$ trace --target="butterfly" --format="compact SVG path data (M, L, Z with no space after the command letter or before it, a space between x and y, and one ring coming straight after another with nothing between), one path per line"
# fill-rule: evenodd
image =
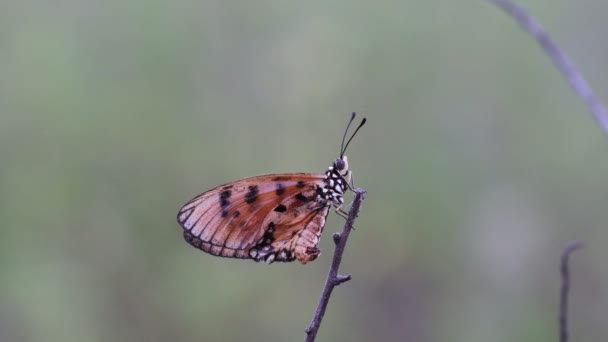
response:
M284 173L260 175L231 182L218 186L195 197L184 205L177 214L177 221L183 229L183 237L191 245L203 251L216 256L247 259L271 263L275 261L290 262L297 259L300 263L305 264L316 259L321 252L318 246L329 210L334 207L336 212L344 217L346 213L341 209L344 203L343 195L346 190L351 190L352 173L349 169L345 150L357 132L367 122L364 118L345 145L344 143L348 130L356 115L353 113L343 136L339 158L323 173Z

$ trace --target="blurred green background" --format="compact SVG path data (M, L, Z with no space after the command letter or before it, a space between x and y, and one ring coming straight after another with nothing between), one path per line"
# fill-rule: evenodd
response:
M322 172L337 157L341 135L352 110L369 119L347 153L357 184L369 192L346 251L341 272L353 274L354 280L335 290L318 341L556 341L559 250L572 238L589 244L572 259L574 278L571 311L572 341L606 341L608 337L608 182L608 142L587 111L533 41L499 10L486 2L420 1L32 1L0 2L0 341L302 341L321 292L333 248L330 236L344 221L331 213L321 245L324 252L313 264L266 264L212 257L185 244L174 216L181 205L196 194L230 180L270 172ZM581 69L600 97L608 99L608 45L606 41L608 2L592 0L551 2L534 0L523 4L540 20Z

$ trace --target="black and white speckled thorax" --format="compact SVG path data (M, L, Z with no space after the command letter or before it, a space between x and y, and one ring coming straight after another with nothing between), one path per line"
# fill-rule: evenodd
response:
M319 198L326 202L327 206L341 207L344 203L343 195L348 187L347 183L350 177L350 170L349 172L346 156L342 158L336 159L332 166L331 165L325 173L324 186L317 189L318 195Z

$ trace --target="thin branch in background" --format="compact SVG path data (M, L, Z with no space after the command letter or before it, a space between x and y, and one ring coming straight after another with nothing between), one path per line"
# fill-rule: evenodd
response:
M604 133L608 136L608 113L599 99L595 96L593 91L582 75L576 68L566 55L555 43L539 23L524 10L511 0L489 0L504 11L516 21L522 29L535 39L575 92L585 103ZM559 317L559 342L568 342L568 329L567 325L568 311L568 295L570 287L570 277L568 263L570 254L584 245L578 241L573 241L566 245L562 252L561 259L561 283Z
M313 318L308 328L305 330L307 335L306 342L314 342L323 318L332 292L335 287L351 279L352 275L342 275L338 274L339 267L349 234L352 229L359 212L361 204L365 196L365 191L361 189L354 189L355 196L347 218L341 233L334 233L333 239L336 246L330 268L326 280L325 285Z
M583 243L579 241L572 241L566 245L562 251L560 267L561 275L560 305L559 308L559 342L568 342L568 329L567 325L568 311L568 297L570 286L570 276L568 263L570 254L576 250L583 247Z
M608 135L608 113L599 99L595 96L593 91L582 75L576 68L566 55L555 43L539 23L524 10L512 1L508 0L489 0L503 10L515 20L520 26L524 30L534 38L552 61L570 85L574 91L584 102L605 134Z

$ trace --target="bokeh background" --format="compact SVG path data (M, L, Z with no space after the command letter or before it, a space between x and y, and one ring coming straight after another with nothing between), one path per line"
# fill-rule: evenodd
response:
M39 1L0 2L0 341L300 341L316 307L333 249L330 233L339 230L344 220L331 214L321 246L325 253L313 264L265 264L212 257L185 244L174 218L180 205L198 193L233 179L269 172L323 171L337 157L341 135L350 113L356 111L370 120L350 146L348 155L357 185L369 192L346 251L341 271L355 278L335 291L317 340L323 341L556 341L560 250L567 241L580 238L588 246L573 257L574 284L571 308L572 341L607 341L608 304L608 140L535 43L501 12L487 2L419 1ZM536 1L524 3L575 61L601 98L608 99L608 46L606 42L608 1Z

